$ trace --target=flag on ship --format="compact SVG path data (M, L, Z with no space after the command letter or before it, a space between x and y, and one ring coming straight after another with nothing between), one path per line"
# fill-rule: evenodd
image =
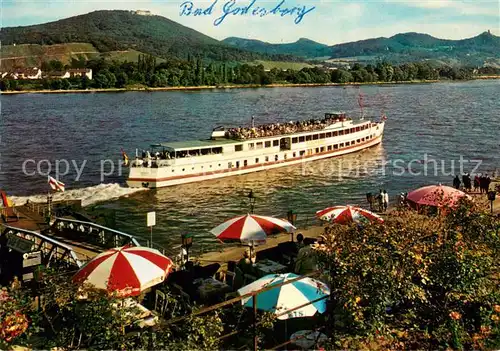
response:
M64 192L65 190L65 184L61 182L50 176L48 176L48 182L52 190Z

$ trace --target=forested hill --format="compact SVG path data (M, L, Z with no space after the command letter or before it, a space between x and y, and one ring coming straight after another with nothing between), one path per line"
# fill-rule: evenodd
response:
M358 62L381 61L381 60L394 63L400 63L424 60L442 61L442 63L455 63L463 65L482 65L489 62L500 64L500 37L494 35L489 32L485 32L473 38L458 40L439 39L426 34L416 33L400 33L388 38L382 37L328 46L306 39L302 39L294 43L282 44L273 44L260 41L233 37L225 39L224 42L238 48L261 53L276 53L294 55L306 58L313 59L326 56L335 59L348 58Z
M105 52L121 50L134 50L160 57L185 59L190 55L198 56L217 61L249 61L259 59L269 59L268 55L245 51L225 44L208 36L163 17L138 15L130 11L114 10L110 11L97 11L52 22L31 26L2 28L0 35L1 45L22 44L39 44L43 45L71 43L79 42L92 44L99 52ZM290 59L290 57L274 57L274 59Z
M293 43L277 44L271 44L263 41L233 37L230 37L223 40L224 43L246 50L273 55L279 54L284 55L293 55L306 58L327 58L331 57L332 51L328 45L323 44L304 38L302 38Z

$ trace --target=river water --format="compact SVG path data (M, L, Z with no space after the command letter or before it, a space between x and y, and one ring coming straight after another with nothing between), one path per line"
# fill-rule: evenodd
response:
M34 200L43 200L48 189L47 176L48 170L66 184L66 192L56 198L81 198L86 206L115 210L117 229L149 239L149 232L146 226L146 211L156 211L157 223L153 230L154 242L169 247L179 244L181 233L192 233L196 235L195 243L212 246L217 244L208 230L226 219L249 211L247 193L252 189L256 198L255 213L285 217L289 209L298 212L298 225L312 224L315 211L336 204L365 204L365 193L386 189L393 199L399 193L427 184L451 184L453 175L471 171L489 173L500 167L499 113L500 109L500 87L497 80L448 83L349 87L281 88L237 89L194 91L58 94L1 95L0 147L0 185L18 203L25 202L29 195ZM124 149L130 156L154 143L208 138L213 127L221 125L236 126L249 125L253 115L257 124L323 117L323 113L340 110L356 117L378 119L383 111L388 117L383 143L379 146L352 155L246 175L149 191L125 188L127 169L119 170L120 150ZM363 97L363 113L357 103L360 93Z

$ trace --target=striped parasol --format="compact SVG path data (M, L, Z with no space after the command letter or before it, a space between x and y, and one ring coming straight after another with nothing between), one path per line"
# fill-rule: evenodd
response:
M349 206L332 206L316 212L316 217L322 220L329 221L334 223L345 224L349 224L354 222L359 224L363 224L372 222L376 222L383 223L384 221L382 218L374 213L359 207Z
M173 265L172 261L157 250L145 247L141 247L123 246L125 247L111 249L98 255L81 268L73 277L73 281L80 284L87 283L94 285L97 288L117 293L121 297L134 296L138 295L147 288L163 282Z
M282 320L292 318L313 316L318 312L323 314L326 310L326 299L322 299L307 305L305 304L330 295L330 290L325 284L312 278L307 277L300 280L274 288L258 294L256 301L257 309L281 314L278 318ZM284 274L273 274L267 275L239 289L238 292L240 296L291 280L298 278L298 275L290 273ZM253 297L249 297L242 300L242 304L246 307L253 307ZM286 314L285 312L294 308L299 308L297 309ZM302 309L297 307L305 305Z
M252 245L264 243L269 235L281 233L285 232L290 233L296 229L292 224L285 220L272 217L255 215L256 214L247 214L247 215L235 217L224 222L210 231L214 235L223 242L239 242Z

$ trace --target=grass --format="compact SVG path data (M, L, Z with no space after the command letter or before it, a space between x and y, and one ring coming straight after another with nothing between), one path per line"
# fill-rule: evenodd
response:
M66 44L45 45L31 44L14 45L2 46L0 50L0 60L2 70L9 70L16 66L27 67L40 66L43 61L58 60L65 64L69 64L72 58L78 59L82 57L88 60L103 57L109 60L126 61L137 62L138 56L143 53L135 50L119 51L114 51L103 53L98 52L96 48L91 43L68 43ZM157 58L157 63L165 62L165 59Z

